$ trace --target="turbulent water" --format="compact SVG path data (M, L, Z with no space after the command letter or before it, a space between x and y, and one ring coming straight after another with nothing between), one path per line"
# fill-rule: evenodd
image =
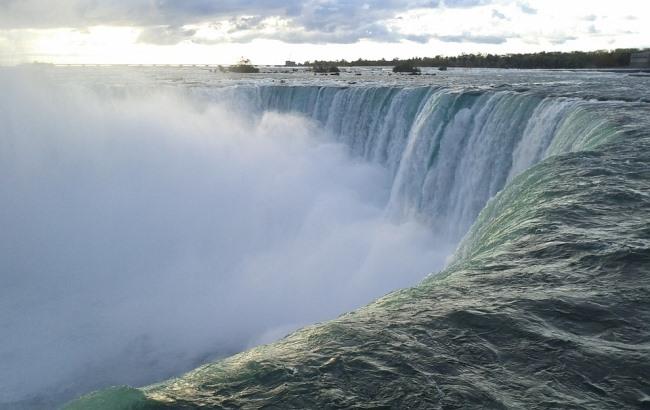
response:
M650 162L648 79L607 73L464 71L416 80L391 78L381 72L328 81L270 73L265 81L246 78L207 80L203 70L153 71L154 81L88 69L71 79L69 72L48 74L66 83L84 83L83 102L90 92L100 102L82 115L104 117L106 108L117 107L106 122L72 122L99 133L100 145L54 139L79 151L79 155L56 154L60 161L50 162L52 151L39 149L33 160L17 162L5 152L3 177L16 188L43 189L43 180L28 178L34 163L83 165L90 145L93 165L104 154L112 161L79 168L93 178L73 178L74 187L58 180L72 175L61 171L51 189L98 195L96 190L77 190L78 183L101 183L119 187L109 194L127 196L125 222L170 242L186 223L202 225L210 214L219 222L181 232L187 239L167 251L209 241L203 252L211 254L232 240L246 242L259 235L287 243L274 248L256 243L226 248L233 261L193 254L193 264L177 257L152 261L120 251L72 266L65 257L55 271L95 267L95 263L127 255L127 260L71 288L90 291L101 306L88 315L71 315L72 324L52 331L76 332L74 337L45 337L46 343L60 343L69 351L102 339L127 346L92 349L76 359L47 362L65 369L65 386L57 386L57 371L30 388L4 390L6 406L36 405L111 384L151 383L215 356L272 340L299 325L333 317L395 289L413 285L331 321L303 328L283 339L201 367L181 377L141 389L111 388L70 403L69 408L330 408L343 407L442 408L650 408ZM51 134L49 128L32 133L18 118L28 114L5 103L2 113L14 124L5 135L5 147L14 147L13 155L33 153L35 142L21 143L22 139ZM14 300L2 310L21 320L4 319L19 343L39 331L22 320L48 318ZM13 343L0 343L0 354L23 353L1 377L8 381L23 369L26 376L39 379L39 362L28 357L40 345L21 350ZM93 292L116 277L139 291ZM173 201L158 218L142 218L150 209L140 202ZM14 200L17 209L33 199L58 207L49 197L30 192ZM203 141L205 133L229 141L226 146L188 145L186 139ZM144 241L150 254L162 243L145 234L127 240L126 247ZM30 280L30 265L14 255L4 269L23 269ZM243 314L231 309L240 297L259 308ZM99 233L81 231L80 240L97 240L112 229L95 227ZM62 115L47 102L29 111ZM160 111L179 121L153 125ZM227 196L234 207L226 212L214 207ZM122 188L133 175L144 179L131 190ZM48 304L67 315L71 308L52 299ZM427 274L438 272L459 243L445 270L415 285ZM140 140L112 142L115 131ZM189 283L170 293L185 278L184 269L194 272ZM220 189L216 197L202 194L208 185ZM9 238L3 237L3 254L12 255ZM69 132L69 122L44 122ZM23 213L16 210L3 213L5 222ZM202 218L176 217L179 208ZM13 278L14 293L22 294L22 281ZM243 124L224 135L222 128L229 123ZM140 377L124 362L136 359ZM119 296L118 309L101 305ZM278 196L259 195L271 184ZM77 380L105 372L94 383ZM109 329L106 333L89 324L96 320ZM140 173L140 164L163 174ZM83 307L92 301L65 296ZM13 221L13 229L38 228ZM98 253L95 245L72 249ZM72 282L84 276L58 273ZM267 201L261 217L257 210L259 201ZM101 214L111 222L114 207ZM113 174L125 165L124 179ZM180 185L160 182L180 178ZM187 160L197 166L187 173ZM239 258L253 260L240 267Z

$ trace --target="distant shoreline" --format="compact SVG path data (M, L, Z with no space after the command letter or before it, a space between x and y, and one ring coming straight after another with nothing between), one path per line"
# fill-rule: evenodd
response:
M567 70L622 71L627 72L631 71L646 72L650 71L650 66L630 66L632 54L644 51L636 48L626 48L613 50L558 52L543 52L535 53L498 55L494 54L463 54L455 56L416 57L405 59L385 59L373 60L360 58L354 61L340 60L316 60L299 63L292 61L287 61L284 65L278 64L250 64L261 67L278 67L295 68L321 66L350 67L390 67L407 64L411 66L423 68L427 67L434 68L442 67L455 68L529 69L552 70ZM231 65L220 63L176 63L172 64L150 63L145 64L131 63L104 64L94 63L60 64L44 62L34 62L21 65L58 66L101 66L190 67L206 67L215 68L221 65L227 67Z
M407 59L377 60L358 59L354 61L341 60L335 61L324 61L304 62L301 66L306 66L318 64L324 64L342 66L393 66L406 64L416 67L493 68L516 69L623 69L627 68L636 69L650 69L650 67L638 67L630 66L632 54L643 50L630 48L628 49L604 50L585 52L581 51L565 52L547 52L497 55L493 54L465 54L448 57L438 55L434 57L416 57Z
M37 67L42 68L50 67L55 68L103 68L122 67L145 68L183 68L214 69L224 65L216 64L132 64L128 63L118 64L48 64L38 63L36 64L29 63L17 65L0 65L1 68ZM492 67L447 67L451 70L456 69L484 69L489 70L494 69L515 71L520 70L558 71L579 72L603 72L627 74L644 73L650 73L650 68L634 68L628 67L606 68L514 68ZM309 69L309 66L288 67L283 65L256 65L256 67L265 68L294 68L303 71ZM342 66L347 69L362 68L383 68L388 69L392 67L388 65L378 65L376 66L364 65L359 66L353 65ZM424 68L438 68L435 66L421 66ZM259 74L265 74L262 70Z

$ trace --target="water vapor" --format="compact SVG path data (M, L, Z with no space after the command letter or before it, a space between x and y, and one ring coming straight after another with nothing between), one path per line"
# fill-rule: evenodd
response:
M74 86L62 87L10 72L0 73L0 242L0 404L38 398L59 401L105 385L150 383L189 369L203 361L275 339L302 325L331 318L395 289L415 283L442 263L432 232L414 221L388 221L384 212L390 193L391 177L385 169L350 157L343 145L335 144L309 120L289 114L269 113L251 119L215 103L200 103L167 91L114 95Z

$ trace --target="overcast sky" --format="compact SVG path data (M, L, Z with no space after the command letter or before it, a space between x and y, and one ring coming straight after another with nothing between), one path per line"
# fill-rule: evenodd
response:
M288 60L383 58L442 55L476 52L507 53L552 50L568 51L650 46L650 0L304 0L0 0L0 64L40 61L59 63L177 63L198 64L234 63L243 55L258 64L277 64Z

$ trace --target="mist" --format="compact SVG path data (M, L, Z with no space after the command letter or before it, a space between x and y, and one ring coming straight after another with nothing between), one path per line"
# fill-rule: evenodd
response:
M414 284L442 265L447 252L432 231L415 221L387 219L385 210L391 190L391 177L384 168L356 159L309 120L295 115L270 113L254 116L225 108L226 104L195 101L171 90L119 95L97 92L86 86L57 85L34 76L7 71L0 73L0 250L0 404L40 398L59 402L96 388L119 384L144 385L176 375L206 361L280 338L298 327L331 318L365 304L390 291Z

